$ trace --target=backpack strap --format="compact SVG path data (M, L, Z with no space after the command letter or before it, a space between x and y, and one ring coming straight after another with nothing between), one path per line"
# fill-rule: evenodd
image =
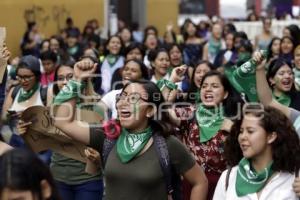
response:
M115 145L117 140L118 139L111 139L107 137L104 140L102 151L102 162L103 168L105 167L107 159L108 158L109 154Z
M40 91L40 93L41 99L44 105L47 106L47 100L48 86L44 87L41 86Z
M229 180L230 174L232 170L232 167L229 167L226 175L225 184L225 191L227 191L229 184Z
M156 133L154 135L153 133L154 144L157 154L159 158L159 162L162 170L165 181L168 194L169 195L171 195L173 192L172 180L171 167L170 159L167 145L166 141L164 137Z
M20 85L16 85L18 86L14 87L12 92L11 97L13 100L16 98L17 94L21 88L21 86Z

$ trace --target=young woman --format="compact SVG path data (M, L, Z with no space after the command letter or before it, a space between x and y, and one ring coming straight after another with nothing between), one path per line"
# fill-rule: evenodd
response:
M220 50L225 48L225 45L223 40L222 39L222 28L220 24L217 23L212 26L212 30L210 38L203 48L203 53L202 60L206 60L212 63L214 63L216 57Z
M47 166L43 164L41 160L33 153L23 149L14 149L3 154L0 158L0 174L1 178L0 185L0 199L3 200L21 199L28 200L60 200L54 181L49 170Z
M158 109L163 102L162 95L154 83L147 81L142 81L134 83L129 83L123 89L117 102L117 108L121 127L117 126L121 133L117 140L116 145L109 153L104 170L106 177L106 199L167 199L168 195L165 185L165 183L153 142L152 134L162 134L166 136L166 140L170 157L170 161L175 168L176 172L182 174L193 186L191 199L205 199L207 186L205 177L201 170L181 143L171 136L167 136L169 132L166 118L163 113L162 118L157 118L161 114ZM105 138L113 136L117 131L106 136L102 128L93 128L88 126L80 126L76 120L72 117L68 119L56 121L55 125L62 130L68 135L74 139L89 145L96 149L101 153ZM79 62L75 66L75 80L68 84L70 91L62 91L59 100L54 103L58 104L56 117L72 116L74 112L69 110L65 105L71 105L75 110L76 94L77 89L84 87L80 82L76 81L87 75L91 74L95 71L96 65L91 62ZM131 139L135 140L134 145L130 147L130 143L125 142ZM64 98L67 93L71 96Z
M58 153L53 152L51 159L50 168L56 183L59 192L61 196L64 200L74 200L86 198L90 200L98 200L102 198L103 192L103 185L102 178L100 170L94 174L89 174L85 172L86 164L82 162L69 158ZM55 84L48 88L48 96L53 97L47 101L49 106L53 104L53 99L59 92L68 82L73 77L74 71L73 67L75 63L71 61L67 61L61 64L57 69L55 73ZM21 129L18 133L23 133ZM82 60L88 60L87 58Z
M271 30L273 29L271 27L272 23L272 19L268 18L264 18L262 21L263 27L262 33L258 35L256 35L255 40L255 49L262 50L266 50L269 45L271 40L272 40L273 35Z
M295 42L294 41L291 37L285 36L283 38L282 36L280 47L280 56L278 56L286 61L284 62L287 62L291 64L293 61L293 54L295 46Z
M40 65L39 61L36 57L30 56L25 56L21 58L18 66L16 72L17 76L16 77L19 82L19 86L14 87L10 90L6 96L5 101L3 105L2 116L2 120L9 122L11 129L15 132L15 119L18 113L19 114L27 108L31 106L39 105L44 106L46 105L46 95L42 95L43 91L39 82L41 74L40 71ZM13 133L10 144L15 147L24 145L23 141L20 137Z
M164 79L169 79L171 70L170 63L169 55L166 49L160 48L162 49L152 50L151 50L148 56L149 61L150 61L153 72L151 79L152 82L156 83L161 79L166 78Z
M258 105L248 105L245 109L241 120L237 121L233 127L231 132L227 138L225 148L225 153L229 166L232 168L223 172L215 191L214 200L232 200L255 199L265 200L270 199L283 199L298 200L292 186L295 179L295 172L299 170L300 164L300 160L299 156L300 150L300 141L290 121L283 113L276 109L271 107L262 107Z
M152 34L148 34L144 36L143 43L145 47L146 51L144 59L144 62L147 67L151 69L151 66L149 56L150 51L157 49L159 45L159 40L157 36L158 35Z
M142 79L148 80L149 79L149 75L147 67L139 60L130 60L126 61L124 66L121 71L122 75L122 85L125 86L128 82L132 81L136 81ZM113 119L117 119L117 115L116 104L117 96L121 93L122 89L117 89L109 92L107 94L102 97L101 102L104 103L104 107L112 112L111 117Z
M288 63L286 62L282 59L274 59L269 65L267 73L267 79L271 88L272 88L273 94L273 98L280 103L286 106L293 108L297 110L300 110L300 103L299 105L300 98L300 94L295 90L294 83L294 78L292 66Z
M183 50L184 54L184 63L190 66L191 65L195 65L202 57L202 50L203 46L202 45L204 41L204 39L197 36L197 30L196 26L190 19L186 20L182 28L182 33L184 40Z
M132 34L132 33L128 27L126 27L122 28L119 32L119 35L122 40L123 43L125 47L129 46L132 41L133 41Z
M269 44L267 49L268 51L267 62L268 62L279 57L280 51L280 45L281 41L279 37L274 37Z
M103 90L103 94L105 94L111 90L114 83L112 82L112 78L117 69L121 68L124 64L124 58L122 55L123 48L123 44L121 38L118 36L113 36L108 39L106 46L105 57L105 58L103 62L102 61L101 72L102 78L101 89Z
M206 73L202 79L200 86L200 95L201 103L194 104L188 107L180 108L176 109L176 115L174 112L171 114L173 122L181 129L183 133L188 132L186 136L186 145L195 157L198 164L202 166L208 179L209 184L208 199L212 199L213 193L218 180L221 174L226 168L226 161L223 154L224 150L223 148L225 139L231 127L232 123L229 117L233 117L237 114L240 104L236 101L237 95L226 78L218 72L214 71L211 71ZM188 194L188 187L186 184L185 194Z
M208 72L213 70L213 66L210 62L206 61L200 61L196 66L193 71L193 73L191 77L191 85L187 94L187 102L196 103L196 102L200 102L200 97L199 93L201 85L202 79L205 75Z

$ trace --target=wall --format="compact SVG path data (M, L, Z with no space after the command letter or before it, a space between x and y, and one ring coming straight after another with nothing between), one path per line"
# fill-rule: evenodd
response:
M170 22L172 22L173 23L175 28L176 28L179 9L178 0L147 0L146 5L146 24L149 25L153 25L157 27L159 31L161 37L164 33L166 29L166 25Z
M0 26L3 26L7 28L7 40L6 38L7 45L12 52L14 57L20 53L20 48L19 48L21 39L26 29L26 23L25 18L35 19L39 26L41 32L47 37L57 33L60 28L64 27L65 20L69 15L73 18L75 25L79 27L82 30L87 20L94 18L98 19L101 26L103 23L103 0L50 0L0 0L0 6L1 10L0 15Z

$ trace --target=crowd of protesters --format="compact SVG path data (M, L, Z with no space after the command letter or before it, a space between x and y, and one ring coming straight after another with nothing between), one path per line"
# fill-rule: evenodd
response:
M0 187L0 199L78 200L123 199L178 199L216 200L255 199L264 200L300 198L300 178L298 178L300 161L300 28L293 24L286 26L280 38L272 32L272 18L261 19L263 31L257 34L253 42L248 39L247 33L237 30L233 24L220 19L203 21L197 25L191 19L186 19L178 32L170 23L160 38L156 26L147 26L143 31L123 25L119 27L118 33L102 39L100 27L96 19L89 20L81 32L71 18L67 18L65 28L58 34L45 39L34 21L29 23L20 46L23 55L12 57L7 46L2 47L2 56L8 63L3 82L0 86L1 126L9 128L11 135L1 134L0 147ZM21 120L22 112L32 106L55 107L53 118L54 125L73 140L87 146L85 153L87 163L77 160L50 149L34 155L24 138L33 122ZM86 109L101 113L102 120L95 124L77 121L76 109ZM87 172L86 166L89 161L97 168L94 173Z

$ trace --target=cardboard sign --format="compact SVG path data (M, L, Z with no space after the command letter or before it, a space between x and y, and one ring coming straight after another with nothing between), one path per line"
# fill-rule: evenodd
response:
M7 62L3 57L2 53L3 47L4 42L6 38L6 28L4 27L0 27L0 83L2 83L4 74L6 69L7 63Z
M68 136L59 129L54 126L54 122L50 115L48 108L41 106L34 106L25 110L22 114L21 119L26 122L33 122L28 128L27 134L24 134L24 138L26 142L34 152L39 152L45 150L50 149L67 157L84 162L86 161L84 150L87 147L83 144L75 141ZM78 110L76 111L77 115L77 119L80 115L80 119L84 119L85 122L92 123L98 123L101 121L101 117L96 113L92 111L86 110Z

